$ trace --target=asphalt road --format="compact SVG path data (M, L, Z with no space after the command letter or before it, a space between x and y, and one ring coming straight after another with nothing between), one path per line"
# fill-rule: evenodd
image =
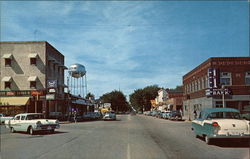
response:
M217 142L212 145L208 145L201 139L196 139L191 130L191 122L176 122L139 115L134 116L126 115L117 115L117 121L95 121L65 124L61 124L61 128L56 131L55 134L48 134L44 133L31 136L24 133L16 133L12 134L3 126L1 126L1 158L4 159L104 159L174 159L176 158L183 159L249 159L249 142L241 142L221 141Z

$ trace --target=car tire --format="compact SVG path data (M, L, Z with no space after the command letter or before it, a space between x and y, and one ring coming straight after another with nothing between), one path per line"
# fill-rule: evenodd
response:
M11 133L15 133L16 132L12 126L10 129Z
M30 126L28 130L28 132L30 135L34 135L35 133L32 127Z
M207 136L205 136L205 141L209 146L211 143L211 139Z
M51 132L49 133L52 133L52 135L55 131L55 129L53 129L49 131Z

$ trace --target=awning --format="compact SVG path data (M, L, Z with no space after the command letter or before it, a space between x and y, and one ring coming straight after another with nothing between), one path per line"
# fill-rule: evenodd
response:
M36 81L37 80L37 76L30 76L28 79L28 81Z
M3 57L4 59L8 59L12 58L12 54L4 54Z
M31 58L36 58L38 54L36 53L31 53L33 54L29 54L28 57Z
M10 82L12 78L13 77L7 76L6 76L2 78L2 82Z
M29 99L29 97L0 97L0 106L9 106L7 105L12 106L17 106L26 105L28 103Z

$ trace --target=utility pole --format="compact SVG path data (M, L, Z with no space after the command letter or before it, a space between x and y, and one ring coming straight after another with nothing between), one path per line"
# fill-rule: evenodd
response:
M225 90L224 92L225 88L224 90L224 85L222 85L222 100L223 108L225 108Z

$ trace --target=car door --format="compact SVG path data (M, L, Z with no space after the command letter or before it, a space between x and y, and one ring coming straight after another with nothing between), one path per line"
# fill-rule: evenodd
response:
M20 126L20 131L26 131L27 129L26 115L21 115L20 120L20 124L19 122Z
M12 127L15 129L13 130L20 131L20 117L22 116L18 115L17 116L16 115L14 119L13 119L11 123L11 127Z

